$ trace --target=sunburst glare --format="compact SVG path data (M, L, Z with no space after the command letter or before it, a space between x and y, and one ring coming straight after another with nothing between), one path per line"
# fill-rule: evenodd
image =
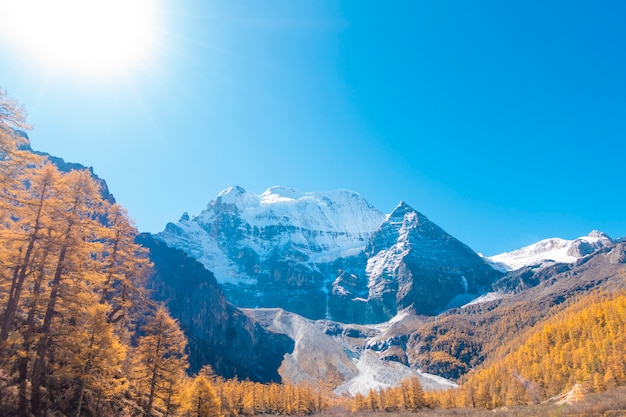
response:
M23 53L37 60L40 65L81 76L108 76L129 71L145 64L152 57L157 44L158 20L157 2L148 0L58 0L53 2L44 0L21 0L0 3L4 22L0 31L9 42Z

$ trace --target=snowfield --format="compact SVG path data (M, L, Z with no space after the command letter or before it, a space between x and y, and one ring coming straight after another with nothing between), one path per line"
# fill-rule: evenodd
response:
M370 236L386 220L386 215L373 207L357 193L347 190L339 190L327 192L303 192L284 187L275 186L258 195L239 187L230 187L224 190L197 216L191 218L185 213L176 224L172 224L156 236L171 247L182 250L200 262L213 273L220 284L252 284L229 257L227 247L215 225L224 213L235 213L242 222L232 233L241 236L235 245L240 248L249 248L259 255L262 261L286 245L296 246L304 255L308 264L330 262L343 257L357 255L364 250ZM275 236L272 231L280 231Z
M520 249L485 258L493 267L504 272L516 270L526 266L537 265L546 261L550 261L564 263L573 263L581 258L580 251L575 249L582 247L588 250L596 250L612 242L611 238L605 234L594 230L586 236L583 236L573 240L569 240L558 238L548 238Z

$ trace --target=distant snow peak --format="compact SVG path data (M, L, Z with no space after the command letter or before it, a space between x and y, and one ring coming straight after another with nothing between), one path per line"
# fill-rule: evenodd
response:
M551 261L565 263L573 263L577 260L599 249L612 243L613 241L607 234L593 229L588 235L571 240L557 238L549 238L516 250L485 258L495 267L505 271L516 270L526 266L536 265L541 264L546 261Z
M232 186L223 190L218 194L218 198L228 198L228 196L234 196L241 195L247 193L247 192L243 187L237 186Z
M225 189L220 192L216 200L209 203L209 206L206 208L210 208L211 204L229 204L234 205L240 209L241 209L251 204L254 204L259 197L254 194L249 192L243 188L239 186L233 186Z
M596 230L592 230L587 236L583 237L581 238L583 239L588 240L592 239L601 240L607 239L605 240L612 240L609 236L609 235L603 232Z

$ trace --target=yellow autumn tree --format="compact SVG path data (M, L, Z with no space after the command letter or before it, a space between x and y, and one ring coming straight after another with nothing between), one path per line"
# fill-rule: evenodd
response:
M495 359L487 366L469 374L466 380L459 389L451 391L462 405L473 407L495 408L500 406L536 403L556 396L577 384L589 392L601 392L610 387L626 384L626 361L622 352L626 344L626 296L622 293L609 293L595 292L580 298L565 309L530 329L527 336L515 347L508 348L505 356Z
M101 201L98 185L87 171L72 171L64 176L62 195L66 204L57 212L52 237L56 247L55 259L51 271L50 290L45 305L41 327L39 331L41 335L37 344L31 379L31 409L35 417L44 413L44 405L42 395L42 386L48 364L51 343L55 340L52 336L68 323L73 322L72 309L81 304L75 302L76 298L89 291L87 288L91 282L98 286L99 274L93 268L93 254L99 250L99 244L96 239L99 226L95 220L101 207Z
M26 123L26 113L23 107L14 99L10 97L4 89L0 88L0 187L3 188L19 182L17 174L25 168L27 164L42 159L21 148L29 143L24 133L30 130L31 126ZM2 213L0 210L1 215L6 215L6 212Z
M217 417L221 416L221 404L211 383L209 378L205 374L200 374L192 379L185 390L185 394L182 401L181 411L183 417Z
M59 342L64 348L59 350L58 362L64 364L58 368L57 374L77 382L77 401L75 417L80 417L86 395L97 401L109 401L116 395L122 394L128 387L128 379L119 373L126 356L126 347L114 333L112 324L107 320L109 307L96 302L96 294L92 294L92 303L86 305L85 309L75 316L76 325L66 327L59 337Z
M152 416L153 406L162 404L172 393L168 391L173 388L181 378L187 365L187 357L185 353L186 339L177 322L169 314L164 306L158 305L152 315L147 318L147 322L142 328L143 335L139 338L138 345L134 352L134 373L133 378L135 387L139 400L144 405L144 415L148 417Z

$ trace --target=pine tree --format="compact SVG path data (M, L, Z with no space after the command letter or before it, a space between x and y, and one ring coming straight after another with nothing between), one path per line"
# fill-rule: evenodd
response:
M57 253L56 261L51 279L50 290L40 331L41 335L37 345L35 360L33 366L31 382L32 386L31 405L32 412L37 416L43 414L42 388L54 330L53 323L55 316L62 324L73 322L72 309L81 304L72 302L72 297L79 297L90 283L98 285L99 276L93 265L93 254L97 252L99 245L96 240L99 227L96 221L98 212L101 207L101 199L98 185L87 171L72 171L64 176L65 188L61 191L67 205L55 214L58 218L54 230L58 230L53 238Z
M192 381L187 391L182 408L183 415L186 417L217 417L221 416L220 410L221 405L215 391L210 382L209 378L203 374L199 374Z
M84 310L75 316L76 325L66 327L60 334L58 344L63 347L57 351L57 362L63 364L56 370L56 374L77 382L77 401L75 417L80 417L86 392L91 393L93 397L103 400L109 400L123 392L126 388L128 383L126 378L119 374L126 354L126 348L114 333L112 324L108 322L107 317L108 306L96 302L96 293L91 293L92 302L86 305Z
M150 417L156 401L167 396L164 387L171 387L181 378L186 365L187 357L185 353L186 340L184 335L180 329L177 321L171 318L164 306L160 305L142 328L143 335L139 339L137 348L134 353L135 357L135 367L134 377L136 388L140 396L145 401L144 416Z
M113 323L117 323L126 318L132 300L139 301L145 299L145 294L140 290L144 288L146 274L150 266L147 254L147 249L134 242L138 232L129 218L125 209L118 204L108 204L106 208L105 216L103 220L106 226L103 230L103 243L104 247L101 256L105 277L101 290L99 303L103 304L106 302L114 306L107 319Z
M0 188L5 188L19 181L17 174L26 167L27 163L33 163L42 159L33 154L22 149L20 149L29 143L24 133L32 128L26 122L26 113L22 106L15 100L9 97L4 89L0 88Z
M26 175L22 175L22 183L29 182L29 187L20 190L14 189L9 192L5 189L2 195L4 200L11 199L13 203L11 212L14 220L8 223L6 228L1 231L0 235L4 248L8 251L13 250L13 258L17 261L9 268L13 272L10 288L8 292L5 310L3 314L0 332L0 343L5 342L7 339L17 312L25 280L28 274L32 272L37 249L43 236L46 236L46 231L53 227L51 217L53 209L58 208L60 198L57 194L61 176L57 169L49 164L45 164L43 167L27 171Z

